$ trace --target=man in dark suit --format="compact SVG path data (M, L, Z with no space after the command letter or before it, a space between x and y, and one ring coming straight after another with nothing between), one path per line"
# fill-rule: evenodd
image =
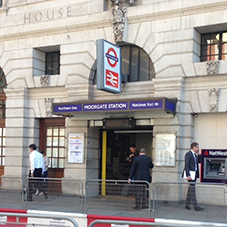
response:
M146 152L144 148L142 148L139 153L139 156L134 158L133 164L131 170L129 178L129 181L134 178L136 180L151 182L150 168L153 168L154 166L152 162L151 158L146 156ZM136 209L134 210L139 210L140 208L145 209L147 208L147 197L148 199L147 192L147 186L149 186L145 183L140 183L138 182L135 186L135 200L136 206L132 208Z
M199 167L198 165L199 161L198 157L199 149L199 145L197 142L193 142L191 145L191 150L186 153L185 158L185 166L184 171L186 175L188 182L192 182L196 182L196 179L199 178ZM195 210L198 211L204 210L204 208L201 208L198 204L196 198L195 189L195 185L196 184L192 183L189 186L187 195L186 199L185 208L189 210L191 209L190 206L190 204L191 200ZM195 172L195 176L194 178L192 172L190 174L190 170Z

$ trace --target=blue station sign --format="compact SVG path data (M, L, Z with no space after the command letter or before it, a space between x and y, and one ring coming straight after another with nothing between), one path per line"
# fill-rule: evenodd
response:
M61 103L57 103L53 104L53 114L63 114L61 115L68 114L84 113L105 112L109 112L136 111L147 110L156 111L165 111L168 113L175 113L176 109L176 102L177 101L164 98L156 98L158 99L150 100L126 101L122 101L118 102L117 101L113 102L89 103L65 103L67 104Z

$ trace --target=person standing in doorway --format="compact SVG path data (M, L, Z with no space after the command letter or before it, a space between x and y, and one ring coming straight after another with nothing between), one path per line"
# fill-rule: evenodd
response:
M34 144L30 144L29 147L31 152L29 156L30 160L30 172L29 177L34 178L41 178L44 171L44 163L42 154L36 150L36 145ZM29 188L27 201L32 201L32 197L33 185L40 191L42 191L46 200L48 197L47 192L39 187L41 187L41 186L39 182L41 180L29 180Z
M44 166L44 171L42 175L43 178L46 178L48 177L48 170L49 162L49 158L47 157L45 152L41 150L40 152L43 156ZM43 186L43 190L45 190L46 192L48 184L47 183L45 179L44 180ZM38 188L36 191L36 194L34 195L43 195L43 192L39 192Z
M134 144L130 145L129 149L130 147L130 152L131 152L129 156L128 158L127 156L127 160L130 164L130 166L132 166L134 158L138 156L138 151L136 150L136 146Z
M151 178L150 171L154 166L152 162L151 158L146 156L146 150L143 148L141 148L140 152L138 157L135 157L133 163L130 174L129 181L129 182L134 178L135 180L151 182ZM132 208L136 210L144 209L148 208L148 204L147 197L148 199L147 187L148 187L147 183L138 183L138 186L136 183L135 192L135 204L136 206Z
M133 144L131 144L129 148L130 148L130 154L127 158L126 160L129 162L130 166L129 171L131 171L131 169L133 162L134 158L138 156L139 154L139 152L137 150L135 145ZM127 191L127 196L129 196L134 197L135 195L134 196L134 191L133 182L130 186L129 184L128 193ZM134 178L130 179L133 180L134 180Z
M190 183L187 194L185 206L185 209L190 210L191 210L190 205L191 200L195 211L201 211L205 209L201 207L200 207L197 202L195 190L195 183L197 178L199 178L199 167L198 165L199 161L198 157L199 149L199 145L197 142L193 142L190 147L191 148L190 151L187 152L185 156L185 167L183 173L184 176L184 171L188 181Z

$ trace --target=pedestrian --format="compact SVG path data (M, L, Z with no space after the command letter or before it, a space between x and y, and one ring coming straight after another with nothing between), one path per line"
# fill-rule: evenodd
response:
M133 162L134 158L138 156L139 154L139 152L137 150L135 145L133 144L132 143L129 147L130 151L130 155L128 156L126 160L128 161L130 165L129 172L130 172ZM127 196L128 198L129 196L133 197L135 196L134 193L134 186L133 184L135 183L130 183L132 184L128 185ZM130 180L134 180L134 178L133 178Z
M42 154L36 150L36 145L34 144L30 144L29 147L31 152L29 156L30 160L30 170L29 177L34 178L41 178L44 171L44 163ZM29 201L33 201L32 200L33 184L39 191L42 191L46 200L48 197L47 193L45 190L41 189L40 179L34 180L29 179L29 183L28 196L27 200Z
M130 163L130 165L131 167L134 159L134 158L138 156L139 154L138 155L139 152L137 150L135 145L134 144L130 145L129 149L130 147L130 154L127 158L126 160Z
M47 154L43 151L41 151L39 152L43 155L44 167L44 171L42 175L43 179L44 178L46 178L48 177L48 173L49 159L46 155ZM43 188L43 190L47 190L48 184L45 179L44 179ZM39 192L39 191L37 188L36 191L35 195L43 195L43 192Z
M182 176L186 175L185 176L190 184L188 188L187 196L186 198L185 209L190 210L191 210L190 205L191 200L193 205L195 211L201 211L205 209L201 207L200 207L197 202L195 190L195 183L197 178L199 178L199 169L198 165L199 161L198 157L199 151L199 145L197 142L193 142L190 147L190 151L187 152L185 156L185 167Z
M133 178L133 176L135 180L151 182L151 178L150 171L154 166L152 162L151 158L146 156L146 150L142 147L139 153L139 156L134 158L130 174L129 181L130 182ZM135 186L135 207L132 208L136 210L144 209L148 208L148 195L147 190L148 184L144 182L137 182Z

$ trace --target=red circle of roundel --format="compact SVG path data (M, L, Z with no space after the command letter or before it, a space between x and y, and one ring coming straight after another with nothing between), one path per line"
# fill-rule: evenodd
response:
M208 150L207 152L206 150L204 153L205 156L208 156L209 154Z
M114 68L115 66L116 68L117 62L116 60L114 63L113 62L112 64L109 58L107 58L109 65ZM117 59L117 54L115 50L113 48L109 48L107 52L108 54L112 51L114 54Z

